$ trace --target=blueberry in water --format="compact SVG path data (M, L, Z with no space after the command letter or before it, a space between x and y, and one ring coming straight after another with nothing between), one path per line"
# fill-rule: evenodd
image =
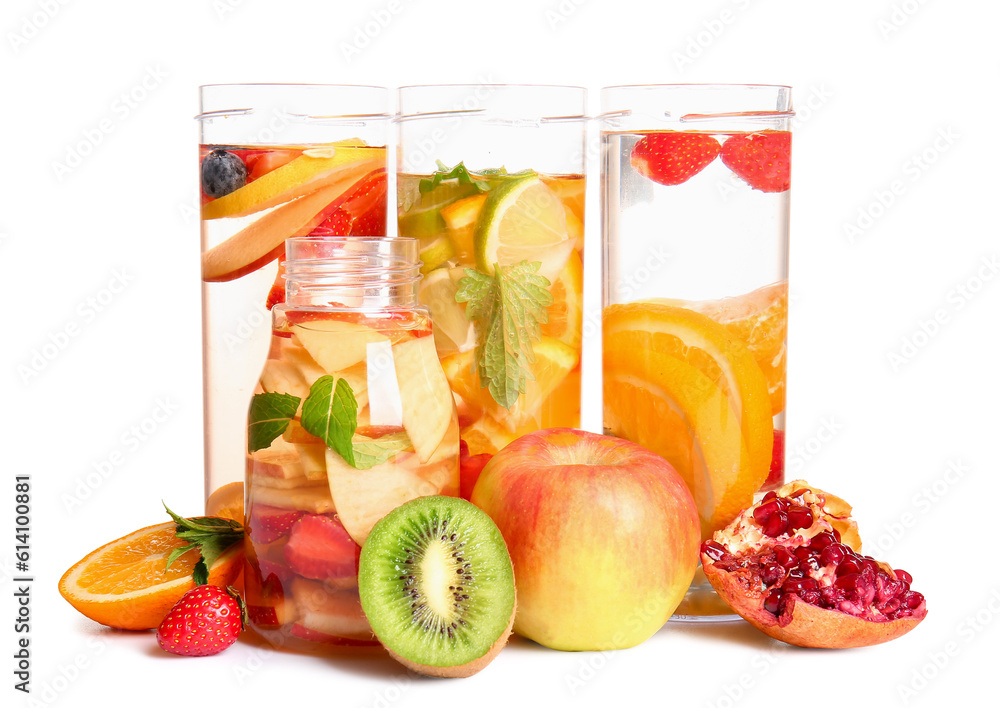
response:
M244 186L246 182L248 173L246 166L238 155L221 149L216 149L207 155L201 163L201 175L202 189L207 196L214 198L222 197Z

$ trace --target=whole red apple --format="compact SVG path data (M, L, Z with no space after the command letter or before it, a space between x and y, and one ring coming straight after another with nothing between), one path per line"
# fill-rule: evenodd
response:
M674 468L665 459L630 441L561 427L528 434L507 445L484 467L470 499L495 521L507 544L514 565L518 603L514 631L545 646L562 650L601 650L631 647L644 641L661 628L679 604L693 578L698 562L700 524L693 497Z

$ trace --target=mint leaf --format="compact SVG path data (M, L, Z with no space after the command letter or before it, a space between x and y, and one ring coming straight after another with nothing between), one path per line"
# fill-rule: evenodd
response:
M547 308L554 301L549 291L550 281L537 273L542 264L523 261L515 265L503 266L496 264L493 277L470 268L465 269L466 276L459 281L455 298L457 302L467 302L466 317L477 324L478 341L475 359L481 385L488 388L494 400L509 410L526 390L527 381L532 379L531 366L534 362L532 343L540 338L540 325L548 321Z
M490 183L485 180L474 179L462 161L450 169L438 160L438 170L428 178L421 179L418 184L418 188L421 194L433 191L445 180L457 180L458 184L471 185L481 192L488 191L491 187ZM491 170L491 174L506 174L504 168L497 170Z
M301 399L291 394L275 393L271 392L253 395L250 408L248 430L248 448L251 453L269 446L276 438L284 433L297 410Z
M354 467L361 470L367 469L386 462L399 452L412 448L412 443L407 433L403 432L384 436L376 439L363 439L353 443Z
M197 585L208 584L209 570L218 558L234 544L243 540L244 530L241 524L233 520L215 517L203 517L183 518L174 513L164 504L166 511L176 523L175 536L190 543L184 546L176 548L168 555L165 570L182 555L195 550L199 551L199 559L194 566L192 575Z
M352 389L346 379L340 378L335 383L332 375L326 375L317 379L310 388L310 392L303 404L301 422L304 429L311 434L321 439L350 464L356 467L352 447L352 439L357 426L357 418L358 406Z

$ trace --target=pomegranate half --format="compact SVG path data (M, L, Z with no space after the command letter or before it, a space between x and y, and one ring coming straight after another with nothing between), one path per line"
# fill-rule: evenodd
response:
M861 647L885 642L911 631L927 614L924 595L909 588L913 578L905 572L861 554L861 542L849 503L797 479L765 495L761 501L742 512L734 521L701 545L701 556L704 572L719 595L738 614L771 637L797 646L824 648Z

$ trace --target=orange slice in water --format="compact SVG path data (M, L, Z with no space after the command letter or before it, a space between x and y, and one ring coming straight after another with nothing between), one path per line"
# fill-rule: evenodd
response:
M547 309L548 321L540 327L541 335L556 338L573 348L579 348L582 340L583 263L579 254L575 251L570 253L566 264L559 276L551 285L550 292L554 300Z
M215 490L209 497L206 503L206 516L218 516L236 521L240 524L244 524L244 483L240 481L229 483Z
M688 309L706 315L723 326L733 335L745 344L753 355L767 380L773 415L783 412L785 406L786 348L788 309L788 290L787 281L780 281L739 296L700 301L690 301L658 299L648 301Z
M751 503L753 494L763 484L769 471L773 440L772 414L765 377L746 346L723 327L706 316L680 308L647 302L608 306L604 314L605 426L609 432L637 442L667 458L685 479L697 501L705 535L726 524Z
M171 521L144 528L102 546L86 556L66 571L59 583L59 591L66 600L88 618L107 626L121 629L140 630L156 628L179 599L196 585L191 574L199 556L196 551L186 552L165 570L167 558L171 551L188 543L175 536L176 522ZM216 559L209 571L209 584L221 586L232 584L241 572L243 561L243 544L237 542Z

